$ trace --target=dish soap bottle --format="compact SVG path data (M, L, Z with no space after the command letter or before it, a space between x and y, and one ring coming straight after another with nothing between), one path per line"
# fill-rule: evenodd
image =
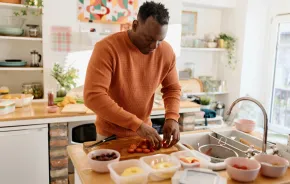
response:
M51 89L49 92L48 90L48 106L54 106L54 95Z

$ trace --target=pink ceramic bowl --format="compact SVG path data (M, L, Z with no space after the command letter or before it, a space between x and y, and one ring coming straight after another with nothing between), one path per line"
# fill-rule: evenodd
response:
M56 113L58 110L59 109L58 106L47 106L47 109L48 113Z
M104 173L109 172L108 165L108 164L112 163L119 162L120 158L120 153L117 151L110 149L98 149L100 150L95 150L90 152L87 156L88 158L88 162L92 170L96 171L97 172ZM91 158L102 155L103 154L111 154L113 151L117 156L117 158L109 161L102 161L94 160Z
M285 159L281 157L275 155L271 155L261 154L260 155L256 155L254 158L261 164L261 171L262 175L269 177L275 178L283 176L286 172L288 168L289 164L288 160Z
M254 181L257 177L259 173L259 171L261 167L260 163L257 161L239 157L230 157L232 158L227 158L225 161L227 173L228 173L229 177L233 179L234 180L241 182L250 182ZM247 169L248 170L238 169L232 166L236 165L240 167L246 167Z
M240 119L235 121L236 129L243 132L248 133L252 132L253 130L254 132L255 126L256 123L254 121L245 119Z

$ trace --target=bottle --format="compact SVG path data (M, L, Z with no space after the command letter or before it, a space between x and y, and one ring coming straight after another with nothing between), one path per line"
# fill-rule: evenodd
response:
M48 92L48 106L54 106L54 95L52 91L52 90Z

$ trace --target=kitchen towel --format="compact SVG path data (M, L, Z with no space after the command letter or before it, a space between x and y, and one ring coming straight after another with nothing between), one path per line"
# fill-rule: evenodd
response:
M210 118L215 118L216 116L216 112L214 110L206 109L201 109L201 111L205 112L204 119L205 117L205 126L209 125L208 124L208 123L207 119Z
M64 27L58 26L54 26L52 27L51 28L51 46L53 51L58 52L70 52L71 50L71 39L72 35L71 31L71 27Z

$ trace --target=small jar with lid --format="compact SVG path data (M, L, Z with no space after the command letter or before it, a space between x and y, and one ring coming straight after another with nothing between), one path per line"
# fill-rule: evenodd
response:
M43 97L43 88L41 83L33 83L33 91L34 99L42 99Z
M22 93L25 94L29 94L34 95L33 90L33 85L31 84L23 84L22 87Z

